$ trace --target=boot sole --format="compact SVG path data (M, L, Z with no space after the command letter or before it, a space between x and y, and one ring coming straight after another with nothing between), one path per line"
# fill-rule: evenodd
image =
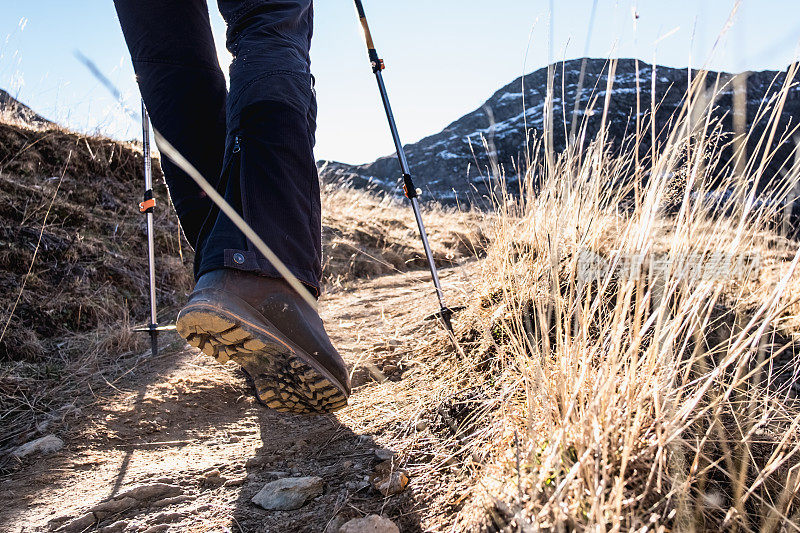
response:
M269 407L278 411L300 414L319 414L332 412L347 406L347 394L332 375L302 350L296 347L278 331L269 331L268 325L257 324L243 316L207 303L194 303L182 310L177 321L178 332L192 346L222 363L232 360L240 365L252 378L257 399Z

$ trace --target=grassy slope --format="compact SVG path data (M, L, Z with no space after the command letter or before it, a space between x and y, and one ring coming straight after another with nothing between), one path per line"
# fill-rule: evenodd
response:
M733 142L734 160L718 160L729 139L718 138L710 114L716 95L694 88L672 126L669 138L648 160L608 156L603 131L588 151L555 154L532 139L531 162L520 199L499 198L488 258L482 264L469 312L460 320L457 335L460 352L443 361L441 341L424 348L437 371L408 386L427 391L421 403L435 406L422 415L429 427L406 443L406 454L419 465L415 473L438 495L433 504L441 530L547 531L797 531L800 527L800 406L797 401L798 307L797 241L784 237L786 214L780 203L753 203L753 183L775 154L746 153L743 130ZM789 197L800 179L800 156L785 162L786 174L766 190L776 201ZM796 71L792 70L778 97L762 105L762 119L774 125ZM711 200L710 187L721 186L734 192L725 204ZM776 143L791 147L793 130L774 130ZM607 267L587 277L587 253ZM630 269L639 257L642 269ZM650 126L643 120L642 136Z

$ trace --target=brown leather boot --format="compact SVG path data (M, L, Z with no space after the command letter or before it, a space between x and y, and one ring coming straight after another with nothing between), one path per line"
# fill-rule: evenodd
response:
M283 280L230 269L218 269L200 277L186 307L178 315L177 330L189 343L224 363L230 359L240 364L253 380L257 396L266 405L279 411L298 413L327 413L345 406L350 392L349 374L342 358L332 345L318 314Z

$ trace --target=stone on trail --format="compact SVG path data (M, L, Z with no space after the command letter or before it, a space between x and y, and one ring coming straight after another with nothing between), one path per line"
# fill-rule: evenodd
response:
M351 520L341 526L338 533L399 533L399 527L390 520L386 518L373 514L365 517Z
M397 494L404 491L409 483L409 479L406 473L402 470L395 469L393 461L387 460L377 465L374 472L369 479L374 489L378 491L385 496L389 496Z
M86 530L95 524L96 518L92 512L89 512L68 522L56 530L58 533L79 533Z
M59 451L64 445L64 441L52 434L51 434L26 443L20 446L12 452L12 456L20 459L33 454L45 455Z
M134 487L114 497L116 499L120 499L128 497L141 501L156 500L180 495L184 490L179 486L163 483L151 483Z
M268 483L251 499L254 504L266 510L293 510L298 509L304 505L306 501L322 494L324 483L321 477L311 476L312 477L284 478Z

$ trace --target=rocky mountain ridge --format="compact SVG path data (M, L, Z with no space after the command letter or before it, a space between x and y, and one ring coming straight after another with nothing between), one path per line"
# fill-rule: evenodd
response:
M415 181L428 198L445 203L474 203L489 190L486 177L492 162L489 155L495 155L508 178L515 176L516 161L524 161L527 129L540 136L544 128L544 109L548 83L548 68L543 68L515 80L499 90L477 109L455 121L440 132L405 147ZM689 70L649 64L631 59L620 59L617 63L608 113L609 140L618 147L635 128L638 91L642 119L648 119L651 112L651 90L654 83L657 106L655 117L658 131L662 131L683 105L689 82ZM571 127L583 59L575 59L553 65L553 147L558 152L565 148ZM369 164L355 165L329 161L319 161L320 174L327 180L346 179L358 187L373 187L400 195L400 171L394 153ZM609 62L604 59L585 59L585 75L576 118L580 121L587 120L583 143L589 143L600 129L608 80ZM762 71L746 73L747 124L756 133L750 137L756 140L767 123L768 116L753 124L761 104L779 91L787 72ZM733 74L722 72L708 72L707 85L720 84L714 114L721 118L726 131L733 131L732 116L734 92ZM779 122L780 129L800 118L800 87L796 82L789 92L789 97ZM645 155L650 149L650 137L645 135L639 148Z

